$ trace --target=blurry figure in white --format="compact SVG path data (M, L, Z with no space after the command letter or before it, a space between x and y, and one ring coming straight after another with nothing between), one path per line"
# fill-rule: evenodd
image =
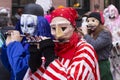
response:
M112 35L113 43L112 41L113 45L112 54L110 58L111 66L111 70L113 77L114 80L120 80L120 56L119 58L120 52L120 16L118 10L115 6L111 4L112 5L110 5L105 9L104 10L105 24L104 25L108 27L110 30Z
M44 15L46 15L48 10L52 7L52 0L36 0L36 2L35 3L41 6L42 6L42 7L44 11Z

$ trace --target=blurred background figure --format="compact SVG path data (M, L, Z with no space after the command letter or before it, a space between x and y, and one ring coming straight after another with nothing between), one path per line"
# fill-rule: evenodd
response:
M42 6L42 7L44 11L44 15L46 15L48 10L53 6L52 4L52 0L36 0L36 2L35 3L41 6Z
M94 7L94 12L99 12L100 14L101 19L102 23L103 25L104 23L103 11L100 10L100 5L99 4L95 4Z
M17 14L16 12L15 17L19 20L23 12L23 9L22 8L18 8L17 10Z
M53 6L47 11L47 15L46 13L45 17L50 24L51 20L51 13L55 8Z
M11 20L12 20L12 24L15 26L20 19L22 14L23 14L23 8L18 8L15 14L16 15L12 15Z
M105 11L107 15L105 16L107 19L107 20L104 25L108 27L108 28L111 32L112 36L112 43L113 45L112 54L110 58L111 64L111 69L114 80L120 80L120 76L119 78L120 74L120 16L117 8L112 4L108 6L104 11Z
M5 40L5 35L3 34L9 30L15 29L14 28L14 27L10 25L12 24L9 16L9 9L5 8L1 7L3 8L0 8L0 35L1 33L0 38L1 42L0 43L1 44L0 47L0 56L1 54L1 48ZM1 56L0 59L0 80L9 80L10 78L10 73L8 71L3 65L1 61Z

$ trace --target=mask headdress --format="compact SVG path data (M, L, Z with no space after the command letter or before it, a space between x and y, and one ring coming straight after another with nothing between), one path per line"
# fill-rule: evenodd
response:
M109 13L109 17L113 17L117 18L119 15L119 13L116 7L112 4L108 6ZM113 12L114 10L114 14Z
M24 12L21 17L21 20L23 20L23 23L27 23L27 22L30 23L24 19L22 19L22 16L25 15L31 15L36 16L36 25L33 26L35 26L35 30L33 34L34 37L34 35L41 36L46 36L51 37L51 31L50 26L46 19L43 17L44 13L43 9L40 5L32 3L31 3L27 5L26 5L24 9ZM15 28L22 32L20 27L21 25L22 24L18 23L18 26ZM25 20L26 22L24 22ZM28 28L30 28L29 26ZM31 21L32 23L32 20Z
M30 14L38 16L43 16L44 14L43 8L39 5L37 4L31 3L27 5L24 7L24 14Z
M98 12L93 12L89 14L88 18L92 17L96 19L101 23L102 23L100 15Z
M76 10L73 8L69 7L65 8L66 7L62 8L58 8L56 9L51 13L52 19L55 17L63 17L67 19L69 21L70 21L73 26L76 27L76 19L78 18L78 14Z

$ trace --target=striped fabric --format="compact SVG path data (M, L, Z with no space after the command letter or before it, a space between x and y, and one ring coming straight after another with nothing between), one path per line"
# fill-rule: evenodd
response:
M83 41L80 41L76 47L76 51L73 59L71 60L66 59L62 58L59 58L55 60L48 66L46 70L45 71L44 67L39 68L35 73L30 75L30 71L29 74L29 76L23 80L100 80L100 76L99 71L98 63L97 59L96 54L92 46L89 44Z

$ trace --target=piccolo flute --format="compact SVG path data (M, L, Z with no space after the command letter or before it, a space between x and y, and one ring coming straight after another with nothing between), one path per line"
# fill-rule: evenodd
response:
M3 34L7 35L11 35L11 33L9 32L7 32ZM20 35L21 37L25 37L27 35L21 34Z

